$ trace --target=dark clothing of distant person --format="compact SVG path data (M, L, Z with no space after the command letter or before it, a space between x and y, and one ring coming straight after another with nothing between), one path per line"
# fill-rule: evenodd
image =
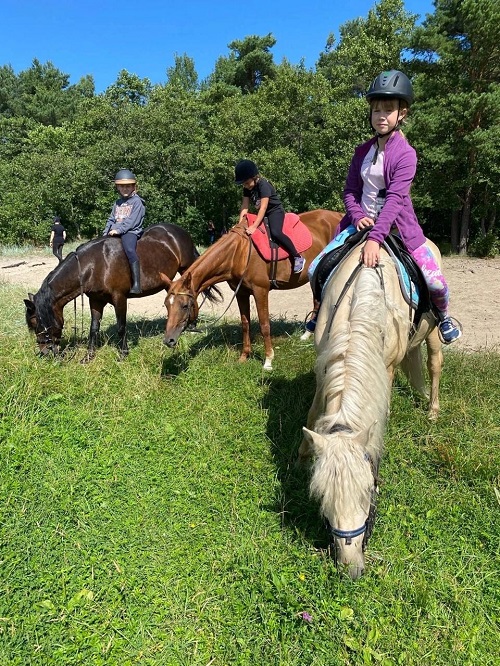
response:
M51 236L52 252L58 259L60 263L62 260L62 252L66 234L63 225L59 222L57 222L52 225L51 230Z

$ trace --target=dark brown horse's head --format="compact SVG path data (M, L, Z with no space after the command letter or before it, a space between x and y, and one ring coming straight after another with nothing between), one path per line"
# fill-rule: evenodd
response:
M197 294L192 285L191 273L186 272L181 278L175 281L171 281L165 274L159 273L168 290L165 301L165 305L167 309L167 320L163 343L170 347L175 347L179 337L188 325L196 322L198 314Z
M51 354L57 355L59 352L59 347L62 334L63 325L63 321L55 315L54 311L50 307L50 311L42 307L37 307L38 303L37 295L29 293L28 299L24 299L26 309L25 313L27 326L29 330L34 332L40 355L45 357Z

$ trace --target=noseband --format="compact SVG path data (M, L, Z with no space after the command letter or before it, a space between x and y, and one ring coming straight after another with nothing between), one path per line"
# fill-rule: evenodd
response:
M345 539L345 545L351 545L352 539L366 532L367 528L368 519L361 527L353 530L342 530L332 527L328 522L329 533L334 537L341 538Z

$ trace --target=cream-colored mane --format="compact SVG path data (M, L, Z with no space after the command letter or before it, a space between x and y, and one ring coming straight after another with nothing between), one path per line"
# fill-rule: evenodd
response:
M394 371L407 354L410 325L409 309L402 296L394 263L384 251L378 269L361 268L343 299L339 301L339 296L360 260L355 251L339 268L326 287L319 314L315 335L315 343L318 355L316 365L316 392L299 452L300 459L312 454L314 459L310 489L321 505L321 512L332 526L343 531L356 530L367 520L377 483L377 471L383 448L383 440L390 403L390 395ZM347 545L342 538L336 540L340 563L348 564L352 577L359 576L364 567L361 535ZM418 346L409 355L406 369L420 393L424 390L420 351ZM432 408L438 407L437 394L442 357L436 343L437 334L433 331L432 359L436 370L435 403Z

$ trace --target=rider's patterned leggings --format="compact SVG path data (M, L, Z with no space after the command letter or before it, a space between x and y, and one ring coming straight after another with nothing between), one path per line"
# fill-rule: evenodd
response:
M443 317L447 315L449 300L449 289L446 281L437 262L430 249L425 243L411 253L415 261L422 271L430 292L431 299L434 305Z

